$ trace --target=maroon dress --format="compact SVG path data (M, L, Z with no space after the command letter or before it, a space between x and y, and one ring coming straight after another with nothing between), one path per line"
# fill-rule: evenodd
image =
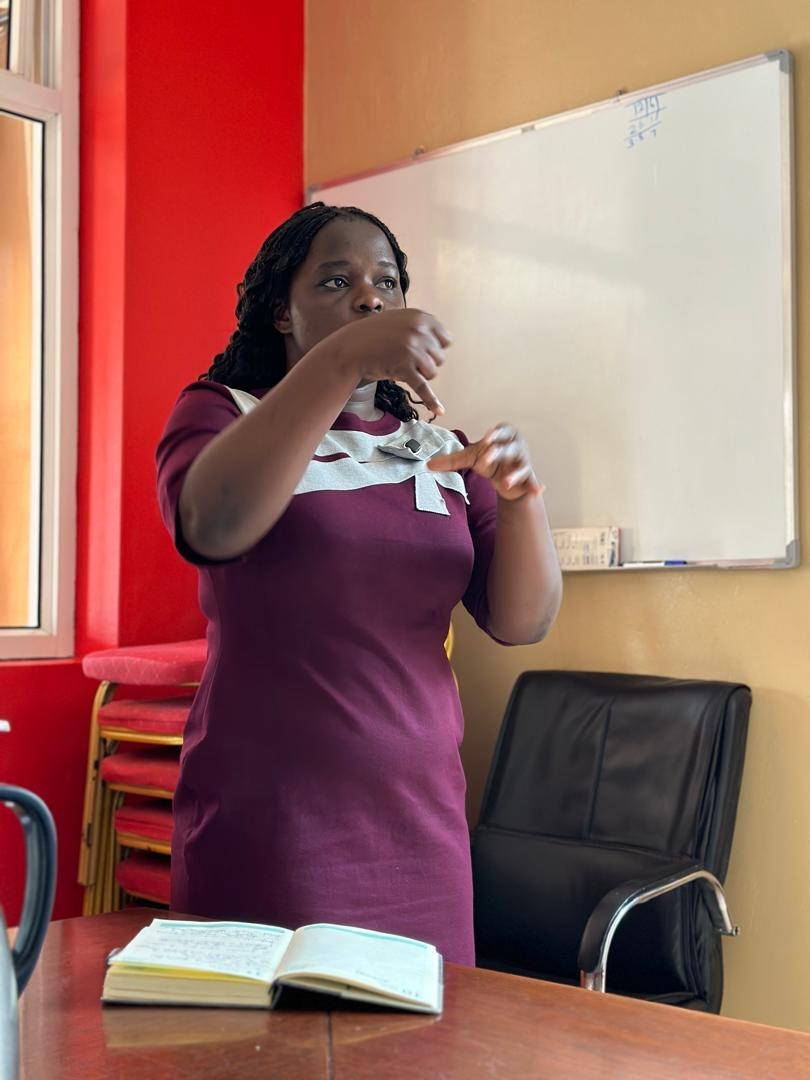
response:
M459 447L453 433L426 424L403 424L390 414L372 422L341 412L286 511L265 537L243 556L219 563L191 552L181 533L177 510L183 478L190 464L211 438L242 415L227 387L199 381L183 391L168 422L157 452L160 510L180 553L199 567L199 602L208 621L208 661L188 720L174 805L172 907L192 914L296 927L316 920L343 923L412 936L433 943L448 961L474 964L471 879L464 776L459 754L463 721L457 689L443 646L453 608L461 599L481 627L487 629L486 581L494 542L496 497L489 482L471 473L441 475L439 484L404 444L413 435ZM431 457L436 448L422 446L418 452Z

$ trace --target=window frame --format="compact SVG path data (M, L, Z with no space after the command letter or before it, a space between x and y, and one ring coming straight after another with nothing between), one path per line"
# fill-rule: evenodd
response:
M43 13L45 29L51 28L50 42L46 44L43 76L51 85L38 84L10 71L0 69L0 109L43 124L43 197L41 411L41 478L39 627L0 627L0 660L61 658L74 655L76 551L76 471L77 449L79 265L78 233L79 219L79 0L52 0Z

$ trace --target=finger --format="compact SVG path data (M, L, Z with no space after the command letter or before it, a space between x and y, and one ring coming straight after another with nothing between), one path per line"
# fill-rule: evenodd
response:
M531 465L524 447L518 443L509 443L505 444L491 443L486 449L481 459L481 463L486 466L492 466L497 465L498 470L502 471L509 468L514 464L523 465Z
M542 494L546 486L538 481L533 471L529 470L528 474L522 473L518 476L509 474L506 479L498 482L498 486L505 498L517 499L525 495L538 496Z
M416 372L426 380L432 380L436 376L438 369L437 365L433 359L429 354L425 353L417 358L415 364Z
M473 468L476 472L489 478L498 467L487 461L490 451L490 446L485 437L475 443L470 444L466 449L469 455L468 465Z
M517 430L513 425L503 422L501 422L490 428L487 434L493 442L523 441Z
M494 442L499 429L496 425L485 432L479 441L483 445L488 445Z
M482 445L489 446L499 445L508 443L512 441L522 442L521 438L516 431L509 425L500 424L494 426L486 431L479 441Z
M431 317L430 330L440 348L445 348L453 344L453 337L443 324L433 317Z
M426 348L425 352L433 361L436 366L441 367L445 361L444 349L438 347L430 347Z
M462 469L470 467L474 464L474 455L470 453L471 447L467 447L462 450L448 454L437 455L430 459L427 464L430 471L458 471Z
M437 416L445 414L445 408L441 402L424 379L417 375L414 375L406 380L419 401L420 401Z
M511 488L515 487L519 484L525 483L533 479L533 471L530 465L528 464L505 473L503 480L505 488Z
M432 380L437 374L438 366L431 353L425 352L421 357L417 359L416 366L417 375L421 375L426 380ZM434 391L424 382L425 391L418 394L425 406L429 408L435 417L444 415L446 409Z
M433 315L423 310L415 309L410 309L410 314L416 318L415 327L419 333L431 337L440 348L445 348L453 343L453 337L449 330Z

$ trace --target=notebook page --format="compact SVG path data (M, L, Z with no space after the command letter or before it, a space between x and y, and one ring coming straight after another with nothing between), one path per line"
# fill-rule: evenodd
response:
M439 991L439 955L433 946L415 939L333 924L314 924L299 928L278 972L278 977L311 976L325 976L344 983L348 982L414 1001L436 1004Z
M270 982L292 937L291 931L279 927L237 922L198 922L155 919L113 958L115 964L129 963L163 969L181 969L230 975Z

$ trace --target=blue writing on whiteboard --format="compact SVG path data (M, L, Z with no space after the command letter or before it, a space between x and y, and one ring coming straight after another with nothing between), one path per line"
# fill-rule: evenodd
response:
M653 94L635 100L624 106L628 113L628 133L625 139L625 144L629 150L648 139L653 139L657 137L657 130L661 122L661 113L665 110L665 106L661 103L661 95Z

